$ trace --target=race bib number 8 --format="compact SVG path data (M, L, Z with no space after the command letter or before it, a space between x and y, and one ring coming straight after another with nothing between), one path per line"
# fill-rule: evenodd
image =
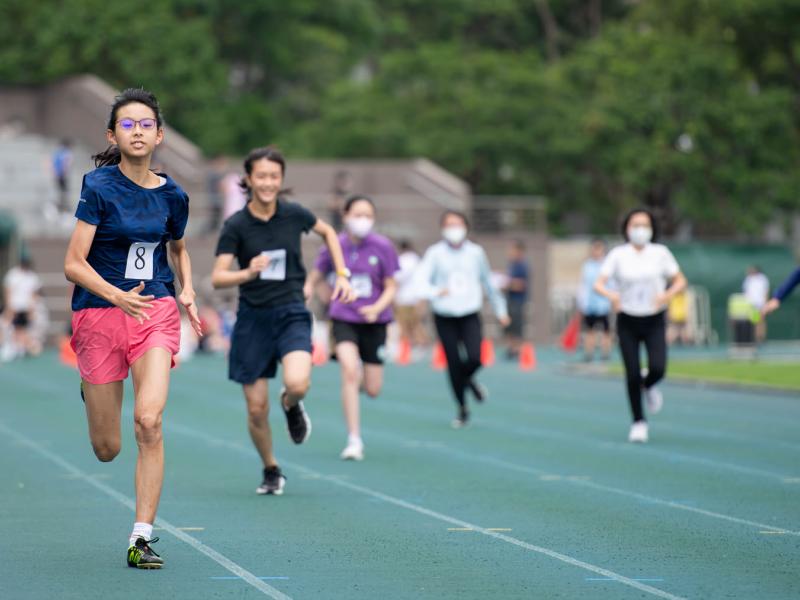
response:
M286 249L276 249L278 250L262 251L261 255L266 257L269 262L266 268L260 272L260 280L270 280L283 281L286 277Z
M125 274L125 279L142 280L152 280L153 276L153 269L154 251L160 242L134 242L130 247L128 253Z

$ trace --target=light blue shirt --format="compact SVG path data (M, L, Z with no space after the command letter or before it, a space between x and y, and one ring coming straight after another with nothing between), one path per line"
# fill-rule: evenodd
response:
M434 313L441 316L458 317L480 312L483 304L482 288L485 289L496 316L502 318L508 316L506 300L492 281L488 259L482 247L466 239L459 247L454 247L444 241L437 242L427 250L415 275L415 280L422 297L429 299Z
M579 298L579 307L582 313L586 315L598 316L609 315L611 304L608 299L594 291L594 285L600 274L602 262L593 259L589 259L583 264L581 278L581 292Z

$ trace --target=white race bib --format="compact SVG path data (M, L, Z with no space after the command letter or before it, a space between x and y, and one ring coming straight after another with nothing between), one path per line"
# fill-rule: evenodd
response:
M449 275L447 287L450 296L461 296L467 294L470 290L472 286L467 275L460 271L454 271Z
M266 268L260 272L260 280L270 280L283 281L286 277L286 267L287 257L285 248L276 250L262 251L261 255L267 258L269 262Z
M368 298L372 296L373 290L371 277L369 275L359 274L357 275L353 275L350 280L351 286L355 293L357 298Z
M154 249L159 245L159 242L133 242L130 247L127 258L125 274L125 279L142 280L152 280L153 276Z

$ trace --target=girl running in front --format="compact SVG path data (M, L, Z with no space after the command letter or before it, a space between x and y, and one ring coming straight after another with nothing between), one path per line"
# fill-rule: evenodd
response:
M184 306L196 334L202 335L193 290L189 255L183 238L188 216L188 196L169 176L149 170L153 152L163 139L163 120L156 97L143 89L127 89L115 99L107 126L108 149L94 157L97 169L85 175L76 214L77 220L65 257L65 275L75 286L72 298L72 345L76 353L91 442L99 461L112 461L121 450L120 427L124 380L132 371L134 388L134 427L138 450L135 478L136 500L135 521L128 545L127 565L143 569L160 569L164 562L152 549L152 531L161 492L164 472L162 415L168 396L169 376L180 341L180 320L168 255L172 260L182 290L177 300Z
M469 412L466 401L466 390L470 389L478 402L483 402L487 394L486 389L475 381L474 376L481 366L482 325L479 313L483 303L481 284L486 291L501 326L506 327L510 322L505 299L492 282L488 259L482 247L466 239L469 226L466 216L460 212L447 210L442 216L440 223L443 240L430 247L426 252L419 267L416 280L422 295L431 301L435 324L447 360L450 382L458 407L458 415L451 425L455 428L461 428L469 422Z
M639 208L628 213L623 221L621 231L627 243L614 249L609 253L600 269L600 274L594 286L595 291L609 299L617 316L617 333L626 375L627 389L633 421L629 434L629 442L646 443L649 438L648 425L642 407L642 390L645 395L649 412L654 415L662 409L663 397L656 385L665 375L667 360L665 313L670 300L687 287L687 282L670 250L666 246L656 243L658 236L657 221L648 209ZM648 357L647 376L642 378L639 354L641 342L645 345ZM610 289L607 284L610 279L614 280L618 291Z
M344 209L344 225L346 229L339 237L355 298L353 303L347 304L337 300L331 303L329 313L331 318L336 357L341 369L341 391L343 411L348 432L348 442L340 456L344 460L364 460L364 445L360 434L359 390L362 386L367 395L375 399L380 393L383 382L383 367L387 325L393 318L391 306L397 287L394 277L399 268L398 258L392 243L385 237L372 232L375 221L375 205L367 196L352 196L346 202ZM330 252L323 248L306 283L306 295L309 296L320 280L335 271Z
M337 275L332 297L349 303L352 293L339 242L335 231L305 208L281 198L285 167L284 156L272 146L252 150L244 161L245 175L241 183L248 196L248 204L225 222L218 242L212 280L214 288L239 286L239 307L231 341L229 360L229 378L242 385L248 412L248 428L253 443L263 462L263 480L256 493L282 495L286 481L273 452L272 434L268 419L269 405L267 380L276 376L278 362L282 364L283 383L280 398L291 438L295 444L302 444L311 433L311 424L302 402L309 388L311 371L311 314L306 308L303 288L306 276L301 253L301 235L312 230L323 238L330 252ZM235 257L240 268L231 269Z

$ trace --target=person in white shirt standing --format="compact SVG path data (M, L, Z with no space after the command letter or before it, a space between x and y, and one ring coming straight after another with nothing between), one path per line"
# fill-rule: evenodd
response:
M769 298L769 289L770 285L769 280L757 265L751 265L747 270L747 274L743 282L743 292L748 301L753 307L759 317L755 324L755 330L756 342L760 343L764 341L766 337L766 320L760 317L761 312Z
M633 421L629 434L629 441L643 443L649 440L648 424L643 411L642 396L643 390L650 414L660 412L664 398L655 385L666 375L667 351L665 328L665 312L670 300L687 287L687 281L673 255L666 246L656 243L658 236L657 222L650 210L639 208L628 213L622 222L622 233L627 243L612 250L605 259L594 287L595 291L609 299L617 316L617 332L625 369L628 394ZM640 366L639 351L643 342L648 356L647 375L643 379ZM606 284L613 279L617 289L611 290Z
M510 323L506 302L499 290L492 282L488 259L482 247L466 239L469 225L466 216L460 212L447 210L443 215L440 222L443 240L428 248L419 267L417 275L418 288L422 296L430 299L436 328L446 356L450 381L458 407L458 415L452 424L454 428L460 428L468 424L469 416L465 394L469 388L479 403L486 399L486 389L475 381L474 376L481 366L482 325L479 313L483 303L482 286L486 291L499 322L505 327Z
M33 270L32 261L27 257L23 257L20 261L20 266L11 268L6 274L3 282L4 288L4 311L3 316L6 326L13 330L12 341L13 355L21 355L26 353L37 354L40 346L30 334L30 330L34 315L37 297L41 288L41 281L39 277Z

